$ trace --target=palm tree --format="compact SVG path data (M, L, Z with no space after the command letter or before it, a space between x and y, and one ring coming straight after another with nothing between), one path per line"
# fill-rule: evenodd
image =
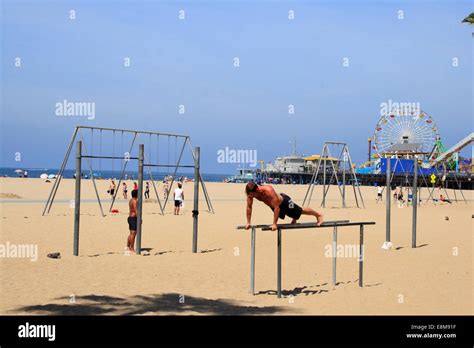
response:
M470 24L474 24L474 12L470 14L470 15L465 18L464 18L462 22L465 23L465 22Z

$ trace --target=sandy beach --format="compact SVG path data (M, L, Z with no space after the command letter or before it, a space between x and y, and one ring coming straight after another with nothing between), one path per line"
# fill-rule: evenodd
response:
M258 232L256 260L256 296L249 294L250 266L250 231L235 230L237 225L245 224L245 203L244 184L206 183L216 214L207 213L202 193L200 199L198 254L191 253L193 183L184 184L186 199L182 216L173 216L172 204L168 204L165 216L160 215L157 204L152 200L144 203L142 246L149 255L125 255L124 250L128 233L127 219L127 201L120 198L115 206L120 213L101 216L90 179L82 183L81 227L79 257L73 257L73 210L69 202L74 199L74 180L64 179L51 212L47 217L41 215L52 184L40 179L0 178L0 244L9 245L31 244L39 246L37 261L28 258L4 257L0 258L1 278L0 314L30 314L183 315L196 314L251 315L410 314L473 314L472 240L472 191L463 191L470 203L436 204L425 202L429 192L424 188L420 194L423 202L418 209L418 248L411 249L412 208L402 208L392 205L392 241L395 249L387 251L381 249L385 236L385 204L375 202L376 187L362 187L366 208L358 209L349 190L348 208L342 209L337 187L330 188L327 207L320 210L321 188L316 188L311 206L324 214L326 220L376 221L376 225L366 227L365 240L364 288L357 287L358 267L357 256L338 258L337 288L331 286L331 259L326 252L332 237L331 228L283 231L283 298L276 297L276 232ZM340 229L338 242L343 245L359 245L358 226ZM302 202L307 186L299 185L278 185L274 188L291 196L298 204ZM271 211L261 203L255 201L252 223L271 223ZM106 192L109 182L101 179L98 184L104 207L108 210L110 199ZM50 259L46 254L60 251L61 259ZM309 216L303 216L299 222L313 222ZM454 200L454 191L449 191L450 198Z

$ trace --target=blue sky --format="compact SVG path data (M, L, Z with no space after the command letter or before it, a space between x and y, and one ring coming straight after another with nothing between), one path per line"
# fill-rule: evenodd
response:
M431 115L439 127L443 142L449 147L472 131L472 60L473 48L472 27L460 21L474 9L469 1L103 1L40 1L2 0L2 41L1 166L58 168L75 124L190 134L194 145L201 145L203 171L210 173L234 173L237 165L217 163L217 151L224 148L257 150L259 159L269 161L278 155L290 152L290 141L296 137L298 152L306 154L319 153L325 140L346 141L349 145L353 159L358 165L367 159L367 142L380 116L380 103L389 101L419 102L423 110ZM55 104L64 100L95 102L96 115L93 121L83 117L59 117L55 115ZM290 103L295 106L295 115L287 114ZM124 67L124 57L130 57L131 67ZM241 67L234 67L233 57L239 57ZM349 67L342 67L343 57L349 57ZM21 164L15 161L15 152L21 152ZM21 57L21 67L15 67L15 57ZM178 18L180 9L185 11L185 21ZM294 10L295 18L288 20L288 10ZM458 58L459 66L452 67L453 56ZM185 114L179 114L179 105L185 105ZM70 10L75 10L76 19L70 20ZM398 19L398 10L403 10L403 20Z

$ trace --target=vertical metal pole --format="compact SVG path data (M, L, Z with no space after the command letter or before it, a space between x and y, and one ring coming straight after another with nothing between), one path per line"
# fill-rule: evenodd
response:
M359 254L359 287L363 287L363 268L364 248L364 225L361 224L360 227L360 235Z
M278 228L277 235L278 233L277 246L277 297L281 299L281 256L282 258L281 251L282 233L280 228Z
M323 198L322 205L325 209L326 191L326 155L325 155L326 151L325 150L327 149L324 149L324 154L323 154L325 157L324 156L323 171Z
M81 185L81 168L82 146L82 141L76 141L76 167L75 190L74 223L73 255L78 257L79 245L79 239L80 217L80 207Z
M200 147L196 147L194 152L195 156L194 161L195 161L194 166L194 195L193 218L193 231L192 252L197 254L198 225L199 203L199 198L200 166Z
M335 225L333 230L333 234L332 253L333 253L332 258L333 256L332 265L332 284L334 288L336 285L336 270L337 250L337 226Z
M346 206L346 199L345 201L346 195L346 181L345 177L346 173L346 169L345 167L346 165L347 155L345 151L345 146L344 144L343 157L343 175L342 182L343 180L342 186L343 184L342 193L343 191L342 198L342 207L345 208Z
M413 199L412 206L413 210L412 223L412 248L416 248L416 237L417 219L417 215L418 197L417 193L418 191L417 187L418 169L418 162L416 156L414 159L414 171L412 199Z
M138 191L137 214L137 225L136 248L136 254L139 255L141 254L141 248L142 226L142 221L143 199L143 174L144 152L144 144L139 144L138 170Z
M255 263L256 243L256 228L252 226L251 233L251 270L250 275L251 273L250 286L250 291L253 296L255 293Z
M390 157L387 157L386 170L386 242L390 242L391 240L390 232L391 226L390 227L391 221L391 215L390 217L391 211L391 185L390 181L391 177L390 173L391 171L391 161Z

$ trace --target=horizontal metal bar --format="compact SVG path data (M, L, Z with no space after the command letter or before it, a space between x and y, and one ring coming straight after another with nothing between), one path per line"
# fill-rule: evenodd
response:
M316 228L331 227L338 226L336 227L352 226L371 225L375 225L375 222L345 222L341 223L335 223L323 224L319 226L316 225L316 223L312 223L311 226L301 226L297 224L284 224L278 225L279 230L280 229L293 229L312 228ZM267 227L262 228L262 231L266 231L271 230L271 226L267 226Z
M295 226L300 226L300 228L304 228L315 227L315 223L301 223L297 224L281 224L277 227L289 225ZM330 224L330 226L334 226L335 223L347 223L351 221L347 220L334 220L332 221L326 221L321 225L325 225ZM251 225L250 228L263 228L267 227L271 229L271 225L267 224L262 224L258 225ZM246 225L242 225L237 227L237 229L242 230L240 229L245 229Z
M109 159L124 160L128 161L129 160L138 160L138 157L134 157L110 156L92 156L84 155L80 157L82 158L103 159Z
M187 135L174 134L170 133L152 132L148 131L132 130L128 129L110 128L102 127L82 126L76 126L76 128L81 129L89 129L98 130L113 131L131 133L148 134L166 136L178 137L189 138L189 136Z
M165 167L176 168L174 167L183 168L193 168L196 166L192 165L177 165L179 166L171 165L166 165L148 164L143 164L143 166L152 167Z

